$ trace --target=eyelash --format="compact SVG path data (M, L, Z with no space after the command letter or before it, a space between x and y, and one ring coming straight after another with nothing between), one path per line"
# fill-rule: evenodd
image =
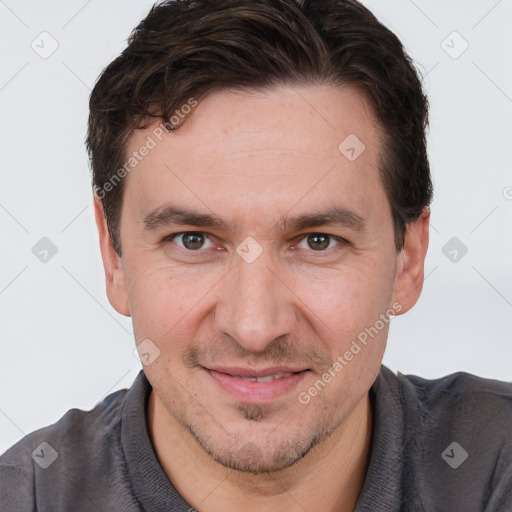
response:
M326 236L333 240L337 241L341 246L349 246L350 242L343 238L338 236L326 233L320 232L310 232L299 235L300 238L298 243L299 243L310 235L321 235ZM167 243L172 242L178 237L186 234L197 233L204 235L207 239L211 241L209 237L208 233L197 231L187 231L183 232L179 232L167 235L162 240L160 244L163 248ZM198 253L199 254L208 250L206 249L191 250L177 246L180 251L184 251L188 254ZM308 252L318 253L321 254L326 254L337 247L316 251L311 248Z

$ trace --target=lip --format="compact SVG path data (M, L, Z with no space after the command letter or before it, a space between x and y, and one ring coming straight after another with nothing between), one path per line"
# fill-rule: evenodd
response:
M232 367L227 368L218 367L214 369L203 368L211 380L215 382L223 391L239 402L245 403L258 404L270 403L284 396L296 387L303 379L309 371L308 369L295 368L282 366L256 370L248 368ZM243 380L243 378L260 377L266 377L279 374L286 374L291 372L291 375L267 382L262 382Z
M244 367L229 367L218 366L211 368L204 368L208 370L233 376L246 377L244 378L257 377L263 377L283 373L298 373L302 371L308 370L307 368L286 366L277 366L257 369Z

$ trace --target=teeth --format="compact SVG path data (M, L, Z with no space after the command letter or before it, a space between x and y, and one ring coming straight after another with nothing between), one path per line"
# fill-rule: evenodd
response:
M285 373L280 373L272 375L265 376L259 377L238 377L245 381L260 382L269 382L273 380L276 380L293 375L292 371Z

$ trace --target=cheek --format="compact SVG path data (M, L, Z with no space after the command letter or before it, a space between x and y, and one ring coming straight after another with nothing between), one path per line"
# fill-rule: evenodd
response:
M317 325L324 338L334 340L333 343L344 343L356 336L361 330L374 324L380 314L384 314L388 308L392 296L393 270L389 265L382 265L374 261L367 265L349 266L313 276L302 276L295 280L296 285L294 289L303 304L301 309L312 325Z
M200 303L213 289L218 278L217 274L192 272L177 268L165 262L139 258L126 271L129 301L131 310L135 337L137 341L147 338L154 340L159 344L171 339L181 340L185 333L189 337L193 334L190 330L191 319L200 307Z
M226 299L227 290L235 290L240 294L239 287L226 286L224 278L228 269L222 266L181 265L171 264L142 251L137 256L126 260L132 262L125 271L129 293L129 299L135 337L138 343L147 338L155 342L170 355L184 352L186 343L195 338L201 330L213 328L207 322L208 313L212 312L220 299ZM390 263L362 255L352 264L348 263L338 268L294 268L282 269L280 277L293 291L285 307L295 308L298 314L316 333L328 352L340 354L362 330L371 326L388 307L392 291L392 270Z

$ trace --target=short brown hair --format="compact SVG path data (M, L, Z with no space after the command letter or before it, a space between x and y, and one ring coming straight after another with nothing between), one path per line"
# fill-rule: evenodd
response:
M347 85L359 89L369 101L384 136L380 165L381 178L391 207L397 252L402 250L407 223L417 219L432 200L432 185L426 149L426 129L428 122L428 102L416 71L398 38L377 20L371 12L355 0L168 0L154 5L147 16L133 31L128 40L128 46L101 74L91 94L88 133L86 142L91 164L95 191L102 191L101 198L113 246L121 254L120 223L125 172L119 173L125 163L125 149L134 130L147 128L149 119L161 118L168 130L177 129L169 120L192 97L200 99L214 89L259 89L282 85Z

